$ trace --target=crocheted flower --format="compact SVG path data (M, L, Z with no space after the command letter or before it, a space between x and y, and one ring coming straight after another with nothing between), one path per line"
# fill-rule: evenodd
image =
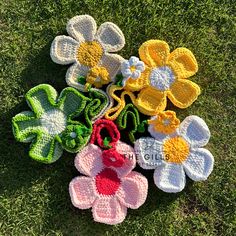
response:
M196 73L198 69L197 61L191 51L185 48L177 48L171 53L168 45L166 42L158 40L149 40L142 44L139 50L140 59L145 62L145 70L137 80L128 79L126 83L125 89L131 91L140 91L135 105L136 105L141 112L147 115L154 115L165 109L167 97L169 98L174 105L180 108L185 108L191 105L197 98L200 93L200 89L198 85L186 79L188 78Z
M135 149L139 165L145 169L155 169L154 174L154 181L157 187L166 192L179 192L184 189L186 180L185 174L194 181L199 181L206 180L212 171L213 169L214 159L211 153L207 149L203 148L208 142L210 137L210 132L205 122L200 118L196 116L188 116L174 132L161 136L153 129L152 123L149 128L149 131L154 138L146 137L138 139L135 144Z
M51 57L54 62L60 64L68 64L75 63L67 70L66 79L68 85L76 88L82 91L86 91L85 82L79 78L85 77L89 71L93 74L93 67L96 66L103 67L109 75L109 81L114 79L120 67L120 64L124 59L120 56L116 54L112 54L109 52L116 52L123 48L125 41L124 35L118 26L110 22L106 22L101 25L98 30L94 18L88 15L78 15L69 20L66 28L69 36L62 35L55 38L51 46ZM99 84L93 84L96 86Z
M103 109L107 106L107 98L103 92L93 91L90 94L96 98L86 97L75 89L73 88L64 88L59 97L56 91L52 86L45 84L41 84L29 90L26 95L26 100L32 110L33 111L27 111L17 114L12 120L13 128L13 132L17 140L21 142L32 142L29 153L31 158L44 163L51 163L59 159L63 152L63 148L71 152L76 152L86 145L92 132L92 125L91 121L96 115L100 117L100 109L103 113ZM81 115L83 110L85 114L85 120L88 127L76 120L73 120ZM98 104L100 107L96 112L94 102L99 102ZM104 102L102 104L101 102L103 98Z
M159 112L157 116L152 117L152 119L147 122L151 125L149 125L148 129L152 136L157 138L158 139L174 132L179 127L180 121L176 116L176 113L173 111L169 111L169 110L167 111Z
M108 84L110 81L109 74L105 67L100 67L96 66L91 69L87 75L86 80L88 84L95 85L95 87L100 88L105 84Z
M145 68L144 62L140 61L139 58L135 57L136 56L131 56L130 59L123 62L122 61L121 67L121 71L124 78L122 82L123 86L125 86L126 82L129 78L134 80L139 78L141 76L141 72L143 72Z
M125 219L127 212L127 208L137 209L145 202L147 195L148 183L146 178L140 174L132 170L136 163L134 149L128 145L118 141L115 146L116 150L120 155L119 156L107 153L104 155L101 148L93 144L90 144L83 149L80 153L78 153L75 159L75 166L78 170L78 171L87 176L80 176L75 178L70 182L69 189L72 202L75 207L82 209L92 208L93 217L95 221L108 224L116 224L120 223ZM122 162L119 159L121 155L125 157Z

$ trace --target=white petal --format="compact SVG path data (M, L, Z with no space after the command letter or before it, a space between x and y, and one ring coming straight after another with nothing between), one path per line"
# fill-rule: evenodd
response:
M115 52L120 50L124 47L125 43L125 39L123 34L119 27L116 25L110 22L104 22L99 28L97 32L96 39L100 42L103 47L105 51L111 52Z
M129 60L130 67L131 66L136 66L139 61L139 58L135 57L136 56L131 56Z
M80 41L93 41L94 39L94 35L96 34L97 26L95 21L94 18L88 15L80 15L74 17L68 21L67 26L66 28L69 35Z
M50 54L51 58L55 63L62 64L70 64L76 61L76 54L77 48L79 44L77 41L72 38L68 36L56 36L51 45Z
M121 70L125 70L130 68L130 66L129 61L126 60L122 62L121 65Z
M202 147L207 144L210 138L210 133L209 129L204 120L197 116L189 116L184 119L184 121L180 124L179 131L180 135L184 137L192 146L197 147Z
M131 78L136 79L140 77L141 76L141 72L137 70L133 72L132 73Z
M183 167L184 166L180 165L171 163L167 163L163 165L157 167L154 173L154 181L157 187L165 192L174 193L182 191L184 189L186 181L186 179Z
M214 162L214 158L210 152L206 149L202 148L197 148L199 149L192 149L190 154L186 161L183 164L186 173L192 180L197 181L199 181L206 180L211 173L213 169Z
M85 78L89 70L89 68L85 66L78 63L76 63L70 67L67 71L66 76L66 81L69 86L76 88L79 90L84 92L86 87L78 82L78 77L80 76L84 76Z
M138 164L144 169L154 169L158 166L162 164L164 157L164 155L162 149L162 143L152 138L148 137L143 137L145 138L141 138L136 141L134 147L136 153L137 159Z
M105 67L109 73L109 75L112 81L113 81L115 77L120 69L121 63L123 62L124 58L116 54L104 53L104 54L101 59L100 64L100 66Z
M136 65L136 69L142 72L145 70L145 65L143 61L139 61Z
M130 69L126 69L126 70L121 71L123 76L129 78L132 74L131 70Z

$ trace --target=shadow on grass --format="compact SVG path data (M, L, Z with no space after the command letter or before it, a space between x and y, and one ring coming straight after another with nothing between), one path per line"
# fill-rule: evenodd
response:
M64 152L63 156L55 164L47 165L36 162L28 157L29 144L25 144L16 142L12 134L11 127L11 118L19 112L29 109L25 101L20 103L7 113L0 116L0 120L2 125L1 131L2 135L8 141L2 143L3 147L1 148L3 157L2 162L4 166L3 176L1 177L2 185L1 190L6 196L13 195L21 189L28 189L33 186L36 182L47 180L46 188L48 192L47 207L44 213L45 219L43 229L44 233L53 232L61 232L65 235L73 235L93 233L95 227L98 234L101 235L106 231L111 229L111 226L95 223L93 222L91 210L84 211L74 208L71 203L68 190L68 186L70 181L79 174L73 165L74 158L74 154L69 154ZM39 54L33 58L28 68L21 74L21 82L25 92L31 88L41 83L46 83L50 84L60 92L66 85L64 77L68 66L57 65L51 61L49 54L50 48L50 43L43 48ZM148 197L146 203L140 209L128 211L128 218L141 218L151 213L159 208L163 208L176 200L182 194L166 194L157 189L153 182L153 171L146 171L136 166L136 169L147 177L150 183ZM191 183L186 191L191 188Z

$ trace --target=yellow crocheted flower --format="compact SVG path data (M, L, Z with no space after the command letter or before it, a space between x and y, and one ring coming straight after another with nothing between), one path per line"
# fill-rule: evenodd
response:
M145 69L140 78L133 80L129 79L126 83L125 89L129 91L140 91L135 104L141 112L147 115L154 115L166 108L166 98L168 97L174 105L180 108L185 108L191 105L197 98L200 93L200 89L198 85L186 79L188 78L196 73L198 69L197 61L191 51L185 48L178 48L171 52L167 43L159 40L149 40L142 44L139 50L139 54L142 61L146 64Z
M86 79L87 83L88 83L95 86L95 87L100 88L103 86L101 85L108 84L111 80L108 72L105 67L94 66L96 67L92 67L87 75Z
M173 111L165 111L163 112L159 112L157 116L147 122L153 127L154 131L159 132L164 134L168 134L172 133L179 127L180 121L176 116L176 113Z

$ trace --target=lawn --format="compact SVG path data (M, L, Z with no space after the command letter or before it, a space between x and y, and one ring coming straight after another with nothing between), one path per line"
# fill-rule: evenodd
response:
M0 127L1 138L0 143L1 168L0 185L1 192L0 199L0 236L41 235L163 235L234 235L236 228L235 212L236 194L235 190L236 150L236 50L236 9L234 0L209 0L205 1L183 0L170 1L162 0L154 1L128 0L124 1L108 0L99 1L89 0L2 0L0 4ZM35 162L28 157L28 145L16 142L12 134L11 123L12 116L28 108L23 96L30 88L41 83L49 83L60 92L66 85L64 77L68 67L55 64L51 60L49 54L51 43L55 36L65 34L66 21L78 14L91 14L96 20L98 25L106 21L112 21L122 29L126 38L126 47L120 52L126 59L133 55L137 56L139 46L148 39L160 39L168 42L172 50L182 46L189 48L195 55L199 64L199 72L191 79L202 87L202 93L199 98L190 108L183 110L174 108L181 119L191 114L197 115L205 119L211 131L212 137L207 147L215 156L215 166L212 174L206 182L196 183L188 180L185 190L178 194L167 194L156 188L152 178L152 171L141 171L149 180L149 191L147 200L144 205L137 210L128 210L128 216L122 224L110 226L93 222L90 210L81 211L73 207L69 199L68 185L72 178L79 175L73 165L74 155L65 153L61 159L54 164L46 165Z

